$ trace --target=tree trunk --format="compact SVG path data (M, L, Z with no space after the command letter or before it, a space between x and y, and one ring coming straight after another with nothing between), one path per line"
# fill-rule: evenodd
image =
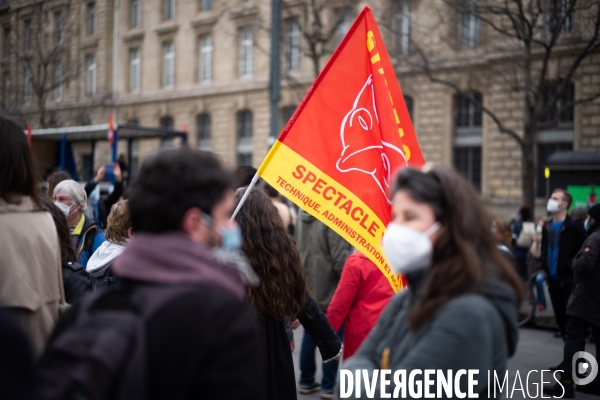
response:
M311 48L311 52L310 57L312 61L313 65L314 77L316 79L320 72L320 58L316 50L316 45L312 45Z
M529 208L532 212L532 216L535 221L535 200L536 196L535 187L536 158L535 149L535 140L537 132L537 127L532 125L526 125L524 131L523 143L521 147L521 155L522 197L523 205ZM545 182L538 182L538 184L545 184Z

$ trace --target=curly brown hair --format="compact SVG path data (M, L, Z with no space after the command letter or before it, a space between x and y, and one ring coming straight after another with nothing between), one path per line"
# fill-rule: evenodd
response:
M261 281L261 285L257 287L249 287L248 292L249 301L259 317L263 320L270 316L278 321L283 321L286 316L296 317L305 307L305 295L308 291L306 273L301 263L298 250L293 239L284 228L283 223L277 209L267 195L262 190L256 189L251 191L236 218L242 232L242 251ZM247 188L236 190L236 205L240 201Z
M513 289L519 300L523 297L522 283L515 269L499 251L490 228L492 220L484 208L475 189L455 171L448 168L438 167L428 172L406 167L399 173L392 192L405 191L417 202L427 204L433 209L436 219L441 225L433 251L431 268L420 292L419 299L409 315L410 326L414 330L418 329L442 307L453 299L490 281L503 282Z
M129 237L128 232L132 225L131 217L128 210L128 200L123 200L116 203L112 206L107 219L107 225L105 233L106 240L110 241L110 242L122 245L126 242Z

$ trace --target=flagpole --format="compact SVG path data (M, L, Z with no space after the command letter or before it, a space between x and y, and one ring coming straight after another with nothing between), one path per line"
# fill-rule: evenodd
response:
M258 180L260 178L258 174L255 174L253 178L240 201L231 217L230 221L234 221L241 208L245 202L248 196Z

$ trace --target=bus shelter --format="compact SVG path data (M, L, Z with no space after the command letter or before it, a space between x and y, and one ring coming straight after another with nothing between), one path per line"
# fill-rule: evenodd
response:
M96 143L100 141L109 141L109 123L95 125L63 127L32 130L32 140L35 149L38 142L54 142L58 144L58 164L61 170L67 170L75 180L79 180L72 144L77 143L89 143L91 152L90 176L94 176L94 162ZM158 139L181 138L181 146L187 145L188 135L186 131L160 127L145 127L134 124L119 124L114 126L114 132L112 137L111 156L112 162L117 162L117 149L119 140L127 140L127 174L131 177L132 159L132 145L134 140L147 139Z

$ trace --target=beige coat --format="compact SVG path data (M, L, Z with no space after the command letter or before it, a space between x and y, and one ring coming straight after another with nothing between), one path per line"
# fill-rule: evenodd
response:
M59 316L59 311L62 301L61 255L59 241L52 218L48 212L35 210L30 197L15 196L14 203L8 203L0 197L0 304L8 309L28 335L35 355L39 356Z

